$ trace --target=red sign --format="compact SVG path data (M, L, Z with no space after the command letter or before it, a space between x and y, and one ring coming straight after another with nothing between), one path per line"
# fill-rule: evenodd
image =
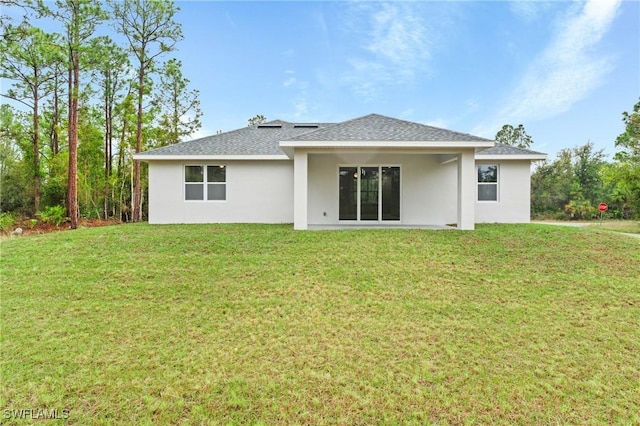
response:
M600 203L598 207L599 211L604 212L606 212L608 209L608 205L605 203Z

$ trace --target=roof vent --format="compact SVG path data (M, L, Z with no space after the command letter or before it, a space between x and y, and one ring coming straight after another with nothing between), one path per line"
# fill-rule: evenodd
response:
M296 124L295 123L294 128L302 128L313 129L317 129L319 126L315 124Z
M282 125L280 124L261 124L256 127L260 128L282 128Z

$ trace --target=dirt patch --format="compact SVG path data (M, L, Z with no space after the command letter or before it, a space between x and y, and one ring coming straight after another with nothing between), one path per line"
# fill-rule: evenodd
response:
M71 230L70 226L70 222L65 222L58 225L37 221L33 219L21 219L4 234L7 235L15 235L20 232L15 230L19 228L22 229L21 236L25 236L37 234L43 234ZM122 221L98 219L80 219L78 227L99 227L116 225L122 223Z

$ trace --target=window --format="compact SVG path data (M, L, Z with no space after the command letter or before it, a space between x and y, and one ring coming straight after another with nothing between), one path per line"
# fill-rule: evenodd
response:
M477 169L478 194L477 201L498 201L498 165L479 165Z
M185 168L185 200L190 201L206 200L209 201L217 201L226 200L226 166L222 165L210 165L206 166L198 165L187 165Z

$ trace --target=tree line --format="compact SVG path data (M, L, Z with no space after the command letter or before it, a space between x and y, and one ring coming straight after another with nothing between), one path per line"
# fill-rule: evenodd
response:
M532 217L546 219L588 220L599 217L598 204L605 202L609 208L606 216L618 219L640 219L640 101L633 106L632 112L622 112L622 120L625 126L624 132L615 140L616 152L612 161L608 161L603 150L596 150L592 142L580 146L562 149L552 161L547 160L537 165L531 177L531 203ZM522 148L529 148L533 142L531 137L527 135L523 125L516 126L506 125L496 134L496 141Z
M2 36L0 43L0 76L10 85L0 95L11 102L0 104L0 212L13 212L31 217L49 215L58 212L69 220L72 228L77 228L79 216L86 217L138 221L143 218L144 195L147 183L141 163L132 159L133 153L178 142L201 128L199 91L189 89L189 80L182 75L182 62L170 56L183 36L181 27L175 18L179 8L170 0L109 0L105 2L90 0L57 0L53 3L40 0L7 1L22 17L1 16Z
M182 63L170 55L183 37L181 26L175 19L178 8L171 0L109 0L100 3L93 0L57 0L51 3L40 0L4 0L4 4L20 12L21 18L0 15L0 77L4 79L1 96L11 102L0 104L0 211L41 218L68 219L74 229L81 217L138 221L143 219L147 183L144 165L132 159L134 153L178 142L192 135L201 125L199 91L189 89L189 80L182 75ZM614 141L617 151L611 162L591 143L561 150L553 161L544 161L535 168L531 178L532 217L564 219L590 219L597 216L599 202L606 202L610 207L609 215L618 218L640 218L640 100L631 111L621 114L626 130ZM515 127L506 124L496 135L496 141L528 149L534 141L521 124ZM250 126L267 120L262 114L249 119Z

